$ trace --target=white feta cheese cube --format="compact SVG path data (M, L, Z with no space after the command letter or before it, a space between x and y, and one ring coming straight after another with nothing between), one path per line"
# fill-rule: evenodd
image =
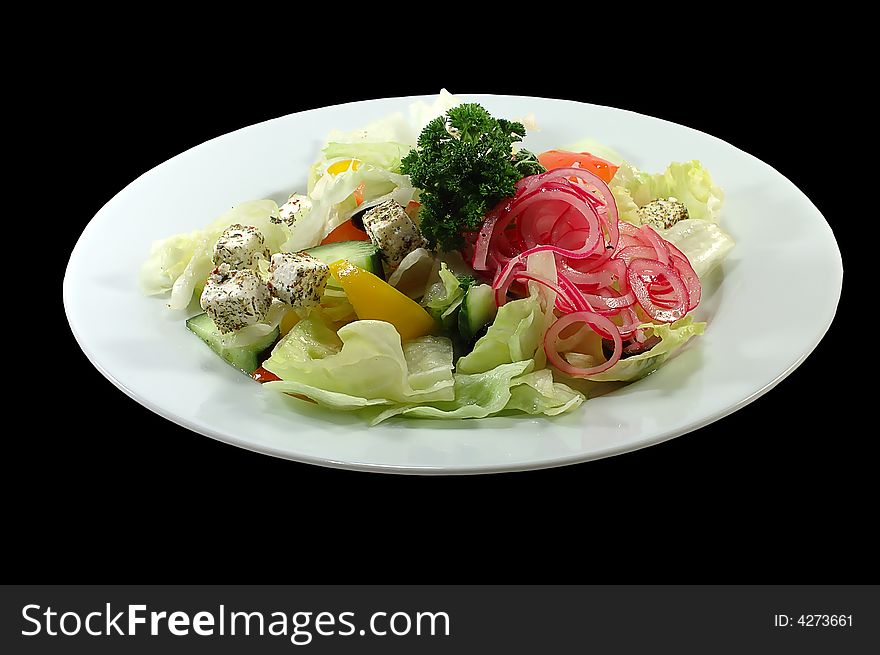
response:
M248 269L234 270L225 262L213 270L207 281L200 299L200 306L211 318L221 333L228 333L259 322L265 317L272 301L269 289L257 273Z
M330 276L329 267L318 259L304 252L297 253L277 253L272 255L268 272L268 286L273 296L293 307L311 307L319 305L322 296Z
M272 218L271 221L277 223L285 223L291 227L297 220L311 209L311 202L308 196L300 194L292 194L287 201L279 209L279 219Z
M265 246L264 237L257 227L237 224L233 224L226 229L215 244L213 260L216 267L227 263L232 270L249 269L255 269L258 261L262 258L268 259L270 253Z
M388 200L370 209L364 213L362 219L364 228L371 240L381 251L383 260L389 270L396 269L404 257L417 248L424 247L426 243L412 219L407 215L403 207L393 200Z
M688 208L674 197L669 197L668 199L660 198L654 200L638 209L639 219L643 225L649 225L659 230L666 229L671 227L680 220L688 219Z

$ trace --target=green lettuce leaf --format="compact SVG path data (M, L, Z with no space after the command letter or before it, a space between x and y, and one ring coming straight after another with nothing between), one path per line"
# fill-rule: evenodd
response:
M449 268L446 262L441 262L439 268L439 280L429 287L421 303L431 315L438 320L461 303L465 292L462 288L458 278Z
M283 224L273 223L271 219L278 217L278 207L273 200L258 200L241 203L202 230L172 236L153 244L150 256L141 267L140 276L141 287L145 293L153 295L171 292L169 307L180 310L187 308L194 296L200 295L210 271L214 268L212 259L214 246L217 240L226 228L233 224L253 226L259 229L270 252L277 252L287 237L287 227Z
M620 219L636 225L641 225L638 209L655 199L673 197L684 203L688 209L689 218L678 222L670 228L660 231L661 236L669 241L685 253L698 276L702 278L723 261L735 245L733 239L718 226L724 194L722 190L714 184L709 173L699 162L671 163L665 172L653 175L639 170L626 163L622 163L610 185L617 204Z
M516 410L530 414L536 414L557 415L578 407L585 399L584 395L564 384L555 381L551 370L545 368L537 370L514 379L510 391L510 398L505 406L505 410Z
M405 256L397 267L388 277L387 282L409 297L415 299L421 299L426 295L430 280L435 272L439 275L440 266L434 253L422 247L414 250Z
M556 415L579 406L584 400L584 396L563 384L554 382L551 371L544 369L533 371L534 360L523 360L499 365L487 371L471 374L455 374L455 400L416 405L401 405L376 410L370 422L374 425L394 416L404 415L416 418L441 419L457 419L482 418L502 412L514 410L534 414Z
M371 423L375 424L397 415L408 415L413 417L450 419L473 418L481 418L502 411L510 398L510 388L513 378L526 372L534 365L531 360L501 365L487 372L468 375L454 374L454 397L448 401L417 405L413 404L400 405L382 410L372 418Z
M634 213L633 204L640 208L655 199L674 197L686 205L690 218L718 223L724 196L722 189L714 184L708 171L696 160L685 162L672 162L663 173L651 174L640 171L627 163L622 162L610 185L619 205L620 219L639 225L638 215Z
M585 399L583 394L553 379L553 373L545 367L546 359L542 345L544 333L554 318L552 312L556 295L542 285L529 283L530 297L503 304L485 335L477 341L472 352L458 360L455 374L454 399L441 402L403 404L394 407L377 409L372 420L374 424L397 415L438 419L480 418L508 411L516 411L534 414L556 415L579 406ZM552 279L556 277L555 259L552 253L540 253L529 257L527 267L530 272ZM454 297L456 277L447 271L442 290L437 287L437 296Z
M178 234L153 243L149 259L142 265L139 279L141 288L146 295L157 295L169 292L172 288L176 279L182 274L193 255L199 241L200 231L195 231L187 234Z
M623 359L606 371L586 378L596 382L622 381L629 382L637 380L653 372L690 339L704 332L707 323L694 321L690 314L671 324L643 324L641 328L646 328L647 336L655 335L661 338L660 342L646 352ZM575 366L588 367L607 360L601 352L601 340L592 340L588 342L595 345L593 352L566 353L565 358Z
M702 279L715 268L722 263L733 248L735 244L734 240L715 223L689 218L678 222L669 229L658 231L660 235L674 245L686 255L698 276Z
M352 169L337 173L316 170L317 179L307 195L312 206L290 227L290 237L281 247L281 251L296 252L316 245L334 229L351 218L356 211L361 211L390 199L405 207L413 199L415 191L408 177L368 163L363 163L356 170ZM362 185L363 203L357 206L353 193Z
M616 204L618 211L619 220L628 222L634 225L641 225L641 219L638 212L639 206L633 199L629 191L623 185L614 185L613 182L610 188Z
M478 340L470 353L457 361L456 372L464 374L484 373L507 363L533 360L542 344L543 336L546 329L546 319L536 295L506 303L499 308L495 319L485 335Z
M328 135L319 159L310 167L307 190L311 206L292 226L290 239L283 245L282 250L292 252L315 246L334 229L351 218L354 213L392 199L404 207L417 196L417 190L412 186L409 176L399 174L401 158L417 145L418 135L427 123L461 101L443 89L433 102L418 101L410 105L408 116L401 112L393 113L356 130L347 132L335 130ZM356 158L361 162L357 169L334 174L326 172L333 163ZM362 185L363 204L357 205L353 193Z
M562 147L559 150L581 153L586 152L601 158L615 165L619 165L624 162L623 156L612 148L591 138L585 138Z
M268 390L303 395L322 405L336 409L357 410L372 408L368 413L373 424L398 415L426 418L449 419L478 418L509 411L554 415L573 409L583 402L584 395L554 380L551 370L536 367L535 356L542 354L541 343L546 319L537 293L529 298L508 303L498 311L500 315L477 345L480 350L459 360L458 371L452 374L452 343L444 337L424 337L402 343L392 325L379 321L358 320L343 327L336 334L317 312L300 321L277 345L263 366L282 380L264 384ZM454 295L453 282L458 289L458 279L444 267L444 298Z
M322 150L324 158L324 168L336 161L344 159L356 159L364 163L395 173L399 173L401 159L411 150L411 146L393 141L371 143L367 142L348 143L330 142Z
M383 321L359 320L343 326L337 333L317 315L313 314L297 323L275 347L263 366L282 380L264 384L270 390L305 395L319 403L338 409L356 409L368 405L421 401L450 400L454 398L452 370L453 352L451 341L443 337L427 336L401 343L400 336L392 325Z

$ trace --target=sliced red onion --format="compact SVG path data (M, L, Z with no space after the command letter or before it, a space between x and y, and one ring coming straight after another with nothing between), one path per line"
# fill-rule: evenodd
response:
M602 232L600 226L600 217L597 211L581 200L571 195L554 191L549 191L542 195L536 194L516 207L512 209L509 216L514 219L523 214L521 222L527 219L526 210L548 200L557 200L569 205L579 216L576 224L580 225L588 231L589 236L581 248L564 253L567 257L578 258L585 258L597 251L603 244ZM520 231L525 240L526 235L525 228L521 227ZM538 216L543 219L544 214ZM546 246L551 244L541 244Z
M629 338L635 336L637 339L643 332L638 328L643 322L638 315L632 306L621 309L617 316L621 319L621 324L619 330L623 338Z
M672 243L666 242L667 246L670 250L675 269L679 273L688 289L689 299L688 311L692 311L699 303L701 298L701 282L685 254L681 251Z
M579 286L588 286L598 288L607 287L611 286L616 275L615 271L608 267L602 268L596 271L584 272L574 268L574 263L570 263L562 259L558 266L572 282Z
M523 267L523 261L524 257L521 255L511 259L500 269L493 282L492 287L495 292L496 305L500 307L506 303L507 293L511 285L515 280L514 274L518 269Z
M611 287L605 287L600 289L595 293L580 292L591 306L597 311L601 309L610 311L614 313L625 307L629 307L636 303L636 298L634 293L630 290L623 294L620 293Z
M656 251L652 246L644 245L631 245L623 248L615 253L614 257L619 260L623 261L628 266L635 258L651 260L655 259Z
M476 270L487 270L487 257L489 249L489 245L495 225L499 218L499 213L497 209L491 212L486 218L478 234L474 249L475 251L472 267Z
M662 264L669 265L669 251L666 246L666 242L648 225L643 225L639 231L644 240L654 249L656 255L654 258Z
M652 319L662 322L671 323L683 317L688 310L689 300L686 287L676 270L659 262L645 259L635 259L629 264L628 277L629 283L639 304ZM651 283L662 277L672 288L672 296L664 297L664 301L674 299L674 306L667 306L666 302L661 306L655 303L650 290Z
M556 292L555 310L565 315L553 324L555 335L575 321L571 316L588 316L586 323L603 338L611 340L634 339L628 350L644 348L645 333L640 327L646 320L635 310L640 306L651 319L660 322L673 322L698 305L701 291L699 280L686 257L649 226L636 226L619 220L616 204L608 186L588 170L568 168L555 170L520 180L514 197L501 202L488 214L480 231L472 236L474 269L494 273L492 285L499 305L503 305L513 284L518 295L521 283L536 282ZM533 253L554 252L557 268L557 280L546 279L525 270L526 259ZM561 369L577 370L582 377L606 368L580 369L567 363L545 339L548 358ZM615 351L618 358L623 346Z
M623 349L622 339L617 327L607 318L589 311L580 311L567 314L556 321L547 331L544 338L544 348L549 362L559 370L573 377L583 378L603 372L615 365L620 359ZM572 365L564 359L558 350L558 338L561 332L574 323L585 323L602 336L613 341L614 347L612 354L606 362L590 368L581 368Z
M520 281L524 280L538 283L550 289L556 293L556 307L564 313L570 313L577 310L569 291L563 289L557 284L540 276L526 272L517 272L514 276L515 281Z
M580 311L588 311L593 312L594 310L590 305L584 296L576 286L563 274L558 274L558 279L560 287L566 291L568 297L573 305Z

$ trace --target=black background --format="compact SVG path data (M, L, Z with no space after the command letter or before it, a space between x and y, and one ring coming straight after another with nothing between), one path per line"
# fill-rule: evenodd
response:
M855 372L855 356L870 345L869 317L858 300L849 250L865 233L853 225L853 199L863 211L870 201L856 195L860 122L832 74L848 54L826 52L807 37L793 47L773 44L773 34L755 32L675 51L665 39L642 51L592 43L586 33L557 41L554 53L516 43L511 31L451 55L442 36L401 38L391 47L356 30L340 39L300 24L266 31L244 19L215 38L169 43L165 34L107 37L57 51L28 98L31 116L40 125L28 165L40 180L29 199L59 228L44 293L53 353L40 354L41 342L12 355L16 383L41 402L11 434L5 466L5 537L17 581L302 582L418 581L467 582L863 582L872 559L868 530L876 512L875 439ZM770 163L806 192L832 224L844 255L845 283L838 318L814 354L772 392L718 423L652 448L586 464L535 472L459 478L398 477L326 469L267 457L217 442L172 425L123 395L89 365L67 328L60 293L65 264L80 232L97 210L132 179L185 149L245 125L312 107L358 99L437 92L443 86L456 93L481 92L561 97L634 110L704 130Z

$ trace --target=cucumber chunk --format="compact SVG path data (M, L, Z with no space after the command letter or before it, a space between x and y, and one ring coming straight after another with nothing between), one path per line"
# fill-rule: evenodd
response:
M434 318L439 320L444 330L449 331L454 331L458 323L464 296L453 302L442 314Z
M470 342L482 329L493 321L497 313L497 306L495 300L495 294L491 286L486 284L469 286L463 299L458 315L458 325L459 333L466 342Z
M280 331L277 327L269 334L248 346L228 348L222 345L221 335L211 319L205 312L190 318L186 322L187 328L202 340L223 359L233 366L250 375L261 365L264 355L275 343L279 339Z
M345 241L332 243L307 249L304 251L328 265L341 259L345 259L354 265L384 279L384 273L382 265L380 249L369 241Z

